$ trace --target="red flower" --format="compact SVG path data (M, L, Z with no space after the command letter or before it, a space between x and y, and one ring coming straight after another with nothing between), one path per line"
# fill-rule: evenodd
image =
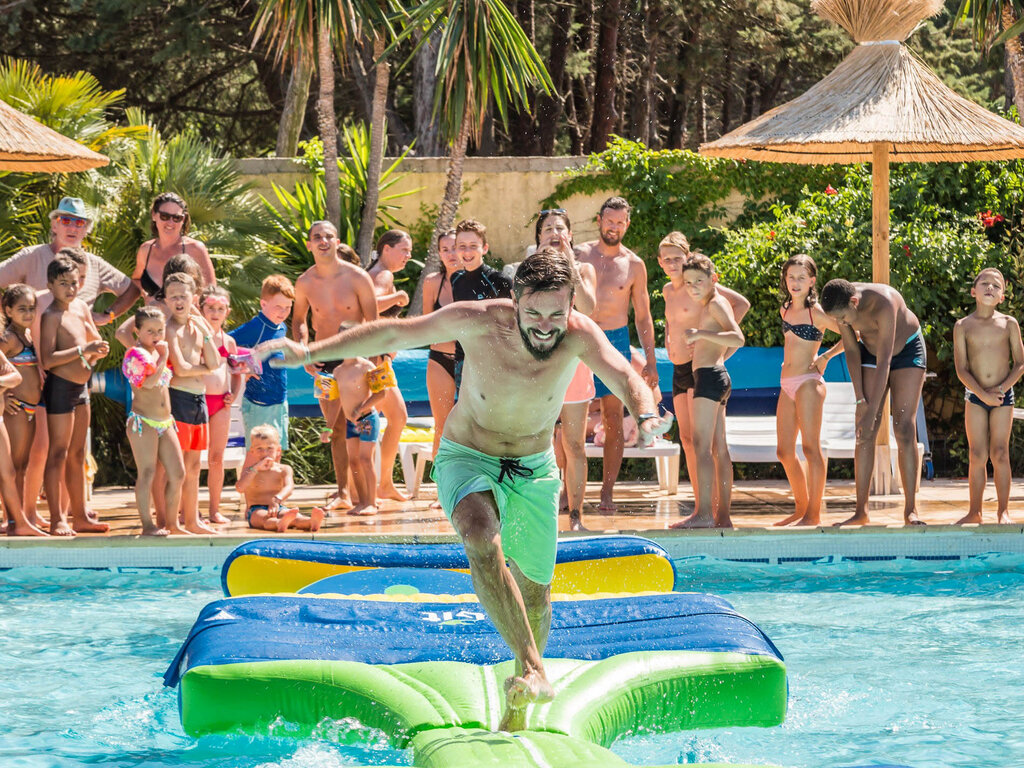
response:
M903 247L905 255L909 258L910 256L911 258L911 250L909 246L905 244Z
M767 238L770 240L774 240L776 236L776 234L774 230L770 230L768 233Z
M837 194L837 190L834 188L829 184L824 191L826 195L833 195Z
M986 228L990 228L997 223L1005 221L1003 215L997 214L993 215L991 209L979 214L979 216L983 224Z

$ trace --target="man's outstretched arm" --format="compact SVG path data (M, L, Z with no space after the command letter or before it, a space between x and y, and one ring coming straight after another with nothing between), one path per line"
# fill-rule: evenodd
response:
M471 329L483 323L487 311L478 303L456 303L429 314L409 319L381 319L352 328L335 335L308 345L284 338L258 345L255 350L259 358L265 360L277 351L284 357L271 359L272 367L297 367L321 360L374 356L391 351L416 348L459 339L466 329Z

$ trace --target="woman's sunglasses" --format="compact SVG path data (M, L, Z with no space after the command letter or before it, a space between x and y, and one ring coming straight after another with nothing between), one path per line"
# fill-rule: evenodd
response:
M184 221L186 215L179 213L170 213L162 211L156 211L157 215L159 216L160 220L165 222L169 221L173 221L176 223L180 223Z

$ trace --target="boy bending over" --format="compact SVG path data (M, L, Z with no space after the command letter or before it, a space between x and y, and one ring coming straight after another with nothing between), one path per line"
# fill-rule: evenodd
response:
M982 523L982 500L987 477L987 463L991 459L997 498L997 523L1011 524L1008 509L1011 481L1009 441L1013 418L1014 386L1024 372L1024 350L1018 320L995 310L1004 299L1005 280L999 269L989 268L981 271L975 279L971 292L976 301L976 310L956 323L954 329L954 358L958 377L965 386L965 425L970 451L969 476L969 511L957 524Z
M235 488L245 496L246 516L249 526L254 529L283 532L290 527L300 530L317 531L321 526L324 515L322 508L314 507L309 517L300 514L297 508L286 508L282 505L294 490L293 473L291 466L279 463L282 453L280 433L274 426L263 425L252 428L249 437L250 447Z
M377 366L367 358L354 357L347 359L334 369L334 376L338 385L343 411L347 419L346 430L346 445L353 482L354 506L348 513L354 515L371 516L377 513L376 494L378 479L374 455L380 433L380 418L376 406L383 401L386 388L395 385L394 375L385 358L381 358L381 366Z

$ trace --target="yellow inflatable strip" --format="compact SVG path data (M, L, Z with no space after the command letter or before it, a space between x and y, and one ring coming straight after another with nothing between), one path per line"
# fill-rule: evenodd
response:
M286 594L290 597L309 599L325 599L392 602L399 603L478 603L479 599L474 593L460 594L461 595L420 593L412 594L350 594L328 593L323 594L289 593L262 593L255 596L270 596ZM661 591L646 591L642 592L616 592L577 594L551 594L552 602L592 600L662 595L667 593ZM246 595L243 597L252 597L255 595Z

